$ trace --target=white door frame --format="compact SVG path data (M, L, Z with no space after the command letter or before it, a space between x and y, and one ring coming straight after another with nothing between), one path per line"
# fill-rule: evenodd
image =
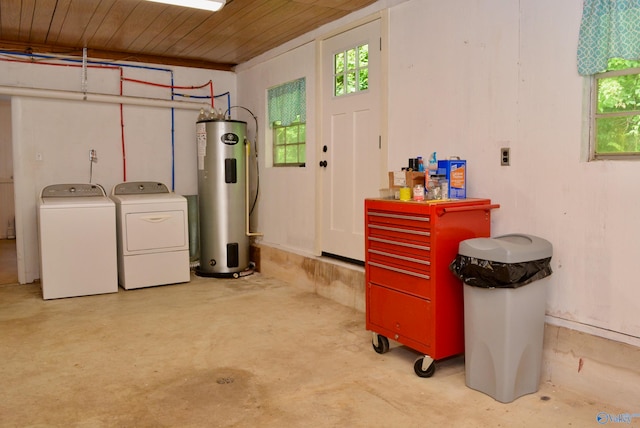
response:
M376 20L380 20L382 44L380 55L381 64L380 113L380 127L381 139L380 162L381 167L379 172L380 188L388 188L388 91L388 53L389 27L388 10L384 9L367 17L355 21L321 36L315 39L316 67L316 97L316 112L315 117L316 125L316 159L322 159L323 126L322 122L323 112L322 93L327 89L323 87L323 47L326 40L335 36ZM322 254L323 234L323 176L321 168L314 164L316 189L315 190L316 199L315 204L316 219L315 224L315 252L318 256Z

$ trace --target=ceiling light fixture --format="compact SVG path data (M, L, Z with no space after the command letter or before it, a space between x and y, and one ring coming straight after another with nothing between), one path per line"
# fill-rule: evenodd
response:
M219 10L226 4L226 0L147 0L150 1L179 6L188 7L206 10L215 12Z

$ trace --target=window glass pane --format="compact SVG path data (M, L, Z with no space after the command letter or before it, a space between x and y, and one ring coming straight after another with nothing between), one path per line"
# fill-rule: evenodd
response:
M362 91L368 89L368 68L364 68L366 69L360 69L359 72L359 85L358 90Z
M598 79L598 102L597 109L598 113L616 112L627 111L640 110L640 74L630 74L628 75Z
M368 65L368 45L363 45L359 47L359 66L362 67L367 67Z
M287 145L286 156L286 160L284 160L288 163L297 163L298 161L298 146L296 145L289 145L288 147Z
M305 124L301 124L299 128L299 141L303 143L306 142L306 126Z
M343 75L339 75L335 77L335 96L337 96L344 95L345 91L344 82L344 77Z
M298 142L298 127L296 126L290 126L286 128L286 143L289 144L293 144Z
M283 145L281 146L277 146L275 147L274 156L274 163L277 164L281 164L285 162L285 146Z
M299 153L298 151L299 158L299 162L301 163L305 163L306 161L306 152L305 148L306 146L305 144L301 144L299 147Z
M607 71L627 71L628 74L597 79L598 90L597 91L597 112L602 113L640 110L640 74L634 68L640 67L640 61L633 61L617 58L613 58L608 61Z
M275 130L276 138L275 143L278 144L284 144L285 142L285 129L283 128L276 128Z
M334 74L340 74L344 72L345 59L345 55L344 52L343 52L336 54L334 57Z
M640 152L640 138L639 134L640 122L640 115L634 115L632 116L601 118L596 119L596 152L600 154L606 154L628 152Z
M607 71L622 70L626 69L640 67L640 61L628 60L623 59L619 58L611 58L608 62Z
M356 67L357 62L356 61L356 50L354 47L353 49L349 49L347 52L347 70L354 70Z
M353 71L347 73L347 83L346 88L347 86L347 93L354 93L356 90L356 73L357 72Z

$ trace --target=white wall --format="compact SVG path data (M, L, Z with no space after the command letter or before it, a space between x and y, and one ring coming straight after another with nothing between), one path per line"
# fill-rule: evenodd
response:
M0 98L0 239L6 239L10 235L15 238L15 233L9 231L9 226L14 227L14 206L12 149L11 138L11 107L9 99Z
M640 255L640 201L636 187L640 174L635 161L586 162L583 128L584 79L576 72L576 48L583 0L521 0L448 1L412 0L391 5L381 1L372 8L389 5L389 168L400 169L410 157L437 152L440 158L456 155L468 160L468 194L472 197L488 197L502 206L493 213L493 234L530 233L547 239L554 245L553 270L547 308L549 322L640 345L640 297L635 266ZM289 223L283 213L295 209L295 217L315 218L312 175L305 171L279 170L265 172L260 179L264 190L260 206L260 226L265 232L265 241L310 252L314 250L306 225ZM240 102L264 110L264 91L270 85L313 72L314 50L307 44L297 49L293 41L284 55L282 48L238 68ZM499 166L499 148L511 147L511 167ZM308 155L312 155L320 142L309 141ZM296 195L295 200L277 194L290 191ZM308 92L314 94L312 80ZM308 114L311 127L314 115Z
M108 193L115 184L125 181L121 133L120 104L13 96L11 101L12 129L16 203L16 230L18 237L18 258L20 283L27 283L39 278L39 261L36 218L36 202L42 188L48 184L88 182L90 177L89 149L97 150L98 162L93 165L93 182L101 184ZM198 111L179 108L174 110L173 128L174 132L175 179L172 170L172 124L171 109L163 107L148 107L125 105L123 109L127 181L146 180L165 182L170 188L175 181L175 192L182 195L197 194L195 127ZM82 91L81 68L17 63L0 61L0 86L6 86L75 92ZM235 73L173 67L174 85L197 86L213 80L215 95L230 91L233 104L236 98L236 78ZM89 68L87 72L87 89L88 93L119 94L120 71L116 69L99 69ZM139 68L123 67L124 77L167 85L171 84L171 72L154 70L142 64ZM123 92L125 96L151 99L170 100L171 96L169 89L125 82ZM196 91L175 90L194 95L209 95L209 88ZM215 101L223 109L227 108L227 99L223 98ZM207 103L208 100L195 101L189 98L188 102Z
M259 119L260 132L259 141L260 192L259 207L252 228L264 234L261 240L274 245L280 245L292 250L305 253L313 253L316 239L315 230L316 213L315 206L316 143L315 139L316 123L308 118L315 118L315 96L316 84L315 80L314 43L308 42L294 50L285 52L272 59L244 69L239 75L238 91L240 102L243 106L250 109ZM276 168L271 167L270 130L266 116L266 96L268 88L302 77L306 77L307 97L306 102L307 116L306 167Z

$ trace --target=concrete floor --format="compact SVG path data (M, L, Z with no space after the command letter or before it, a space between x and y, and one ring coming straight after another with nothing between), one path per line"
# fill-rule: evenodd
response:
M18 282L17 261L16 246L16 240L0 239L0 285L5 284L12 284Z
M191 283L126 291L113 294L43 301L39 285L0 285L0 427L426 427L487 427L596 426L598 412L616 413L613 407L543 382L539 391L505 405L464 385L464 358L457 357L439 363L434 377L423 380L412 372L416 352L393 344L390 351L382 356L372 351L370 334L365 330L363 313L257 273L241 279L207 279L193 276Z

